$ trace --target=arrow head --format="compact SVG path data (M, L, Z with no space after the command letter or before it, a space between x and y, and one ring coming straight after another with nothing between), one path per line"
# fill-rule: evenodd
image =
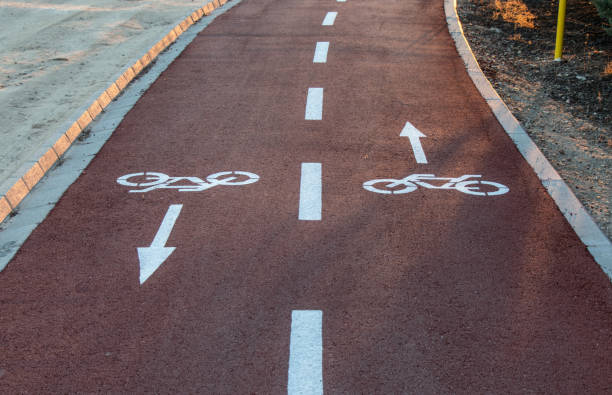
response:
M422 133L415 127L409 122L406 122L405 126L400 134L400 136L412 138L418 138L425 137L427 136Z
M140 284L142 285L174 251L176 247L156 247L152 246L150 247L141 247L137 248L140 265Z

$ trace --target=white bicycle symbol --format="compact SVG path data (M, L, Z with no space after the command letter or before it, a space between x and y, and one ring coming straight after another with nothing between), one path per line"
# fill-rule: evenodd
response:
M244 185L254 183L259 180L259 176L253 173L241 171L225 171L212 174L206 177L206 181L196 177L171 177L165 174L156 172L147 172L133 173L122 176L117 179L117 183L126 186L141 188L144 189L132 189L128 192L148 192L157 189L177 189L181 192L197 192L206 190L219 185L229 186L234 185Z
M404 194L416 190L418 186L430 189L454 189L467 194L481 196L492 196L506 194L510 189L506 186L495 182L467 179L481 177L481 175L464 175L460 177L450 178L437 177L432 174L413 174L402 179L377 179L364 182L363 187L369 191L384 194ZM447 181L441 185L432 185L429 181ZM487 191L480 190L482 186L486 186Z

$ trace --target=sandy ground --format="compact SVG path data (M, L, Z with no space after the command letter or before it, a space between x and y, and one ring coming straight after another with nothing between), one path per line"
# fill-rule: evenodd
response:
M177 24L208 1L178 0L93 0L0 1L0 100L0 184L15 174L21 165L30 159L78 109L92 101L94 94L110 85L113 76L127 68Z

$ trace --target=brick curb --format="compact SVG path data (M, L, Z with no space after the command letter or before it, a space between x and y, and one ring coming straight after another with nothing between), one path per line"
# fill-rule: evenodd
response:
M66 128L61 130L59 138L42 150L35 160L29 161L17 172L20 176L10 178L0 186L0 223L4 221L10 214L15 212L21 202L44 176L51 169L89 125L119 94L123 92L130 82L137 76L162 52L167 48L192 25L229 1L230 0L213 0L196 10L177 25L148 51L124 72L88 106L78 118Z
M544 156L509 110L481 70L463 32L456 9L456 0L444 0L444 8L449 31L455 42L457 50L464 62L468 73L479 91L504 129L525 159L533 169L560 210L593 257L612 281L612 243L599 228L583 206L557 172Z

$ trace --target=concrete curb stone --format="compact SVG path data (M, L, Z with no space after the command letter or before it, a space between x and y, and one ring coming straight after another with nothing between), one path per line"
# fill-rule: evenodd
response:
M583 206L557 172L524 130L494 89L480 68L463 32L456 9L456 0L444 0L444 6L449 33L455 42L456 48L464 63L469 75L480 93L486 101L501 125L512 140L521 154L533 169L552 198L568 222L607 276L612 280L612 243L599 228Z
M0 217L7 217L12 211L12 209L6 198L4 196L0 198Z

